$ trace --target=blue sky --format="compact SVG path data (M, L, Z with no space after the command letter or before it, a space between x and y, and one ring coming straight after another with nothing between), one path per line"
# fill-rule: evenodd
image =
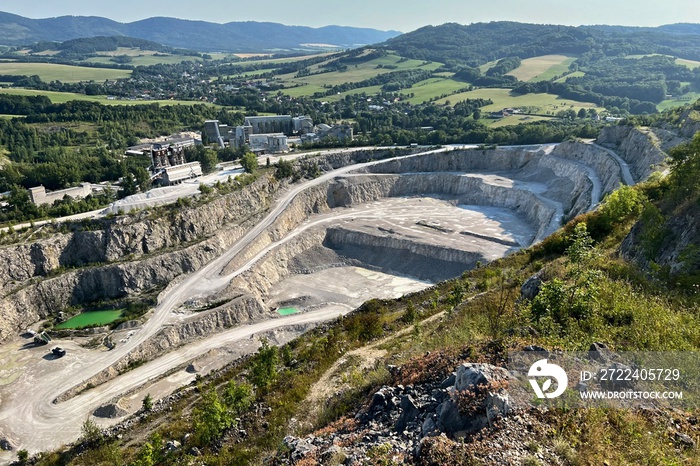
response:
M281 22L285 24L317 27L332 24L383 29L393 29L407 32L428 24L438 25L449 21L467 24L474 22L504 20L539 23L575 25L588 24L610 24L650 26L680 22L700 23L700 1L696 0L421 0L258 0L254 1L228 0L209 0L196 2L183 0L121 0L110 2L91 0L2 0L0 10L32 18L42 18L66 15L103 16L123 23L155 16L165 16L222 23L247 20Z

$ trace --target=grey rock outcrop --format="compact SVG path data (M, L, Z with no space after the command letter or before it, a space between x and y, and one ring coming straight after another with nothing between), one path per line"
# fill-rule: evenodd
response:
M539 293L543 283L544 269L527 278L521 287L520 292L520 298L526 300L531 300L535 298Z
M450 397L443 402L437 409L439 429L450 434L474 432L492 424L497 418L508 415L511 410L511 404L508 396L504 388L509 376L505 369L487 364L478 364L470 363L459 366L457 370L455 385L449 389ZM471 404L469 413L464 413L460 406L460 397L467 403Z
M452 385L447 388L440 388L440 382L435 380L413 385L384 386L372 395L370 403L356 414L352 426L330 434L300 438L289 436L284 441L289 450L282 461L286 464L295 464L305 460L318 459L320 453L334 445L342 445L342 454L346 459L345 464L367 464L374 448L379 447L405 459L416 459L420 454L423 440L436 437L458 437L468 432L475 432L497 422L504 422L520 416L512 416L515 410L506 391L507 372L502 368L487 364L468 363L458 367ZM458 391L466 395L459 406L453 402Z
M653 134L649 130L628 126L609 126L603 128L598 136L597 143L615 150L627 163L636 182L644 180L652 173L664 169L667 155L661 148Z

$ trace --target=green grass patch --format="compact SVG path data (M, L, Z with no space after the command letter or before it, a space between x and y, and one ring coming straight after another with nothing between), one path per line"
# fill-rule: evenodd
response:
M511 93L511 89L489 88L485 88L457 94L436 101L437 104L443 104L448 100L453 104L462 100L482 98L485 99L491 99L494 103L481 108L482 112L491 112L501 110L510 107L516 108L531 107L533 113L544 115L553 115L562 110L566 110L572 108L577 111L581 108L597 108L595 104L584 102L580 102L570 99L564 99L556 95L544 93L519 95Z
M694 68L700 67L700 61L699 61L678 58L674 61L678 64L686 66L691 69L696 69Z
M661 112L673 108L680 107L691 104L697 101L700 97L700 92L691 92L679 97L675 97L670 99L665 100L657 104L657 109Z
M146 66L158 64L178 64L184 61L202 61L202 58L193 56L177 55L158 56L150 55L141 55L133 56L129 55L133 59L127 64L134 66ZM108 56L89 57L85 62L90 63L113 64L112 57Z
M59 330L64 329L77 329L95 325L99 326L109 324L119 319L122 315L123 309L118 309L116 310L112 310L90 311L81 313L54 327L54 328Z
M550 117L535 115L512 115L510 116L495 120L491 120L487 125L494 128L499 127L516 125L526 123L533 123L531 122L550 120L554 118ZM488 122L489 120L479 120L481 121Z
M314 85L304 85L296 87L290 88L282 89L282 92L287 95L293 97L310 96L317 92L323 92L327 90L320 85L316 84ZM328 100L326 97L322 100Z
M321 100L334 102L343 99L348 95L355 95L364 93L368 96L373 96L377 94L381 93L382 85L377 85L375 86L371 86L359 88L348 91L338 94L320 99Z
M581 77L585 76L585 72L580 71L576 71L576 72L571 73L556 80L553 82L565 82L568 78L577 77Z
M437 77L418 82L410 88L401 90L400 93L406 95L413 93L413 97L406 100L413 104L418 104L446 94L451 94L457 90L467 88L469 84L448 78ZM447 99L454 103L448 96Z
M106 96L89 96L82 94L65 92L47 91L42 91L30 89L18 88L5 88L0 89L0 93L18 95L42 95L46 96L54 103L64 103L69 101L78 100L97 102L106 105L144 105L148 104L171 105L190 105L201 104L204 102L194 101L168 100L108 100Z
M549 80L568 71L568 66L577 58L564 55L545 55L522 60L521 64L518 68L506 74L515 77L521 81L534 81Z
M0 64L0 74L29 76L38 75L43 81L48 82L56 80L63 82L68 82L91 81L102 82L109 79L125 78L131 75L131 70L85 67L48 63L34 63L4 62Z
M488 62L478 67L481 73L481 74L485 74L488 70L497 64L498 60L493 60L495 61Z
M377 58L361 63L348 65L347 69L343 71L337 71L295 78L293 74L282 75L278 76L287 86L306 83L306 90L312 92L296 93L304 90L291 91L283 90L286 94L294 96L307 95L312 95L318 87L338 85L346 83L359 82L381 74L397 71L418 69L433 71L443 64L434 62L426 64L419 60L404 60L396 55L389 54L385 56ZM320 64L309 68L313 72L322 70Z

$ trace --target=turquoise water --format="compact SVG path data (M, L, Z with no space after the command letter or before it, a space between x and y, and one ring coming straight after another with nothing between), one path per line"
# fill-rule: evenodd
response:
M281 308L276 311L280 314L280 315L285 316L297 313L298 311L299 313L298 309L292 307L288 307L286 308Z
M116 310L89 311L81 313L62 323L54 327L56 329L76 329L92 325L105 325L115 321L121 317L123 309Z

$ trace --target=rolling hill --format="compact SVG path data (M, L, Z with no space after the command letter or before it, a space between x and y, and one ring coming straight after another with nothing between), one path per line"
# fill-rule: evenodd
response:
M415 31L388 40L385 46L409 58L447 62L455 62L472 66L476 66L505 57L517 56L522 59L551 54L581 54L591 52L601 52L608 56L623 54L666 54L694 60L700 59L700 26L685 24L663 26L656 28L641 28L614 26L582 26L578 27L532 24L502 21L467 25L448 23L438 26L426 26Z
M31 19L0 11L0 41L5 45L30 45L36 42L47 41L61 42L79 38L101 36L126 36L153 41L168 46L207 51L257 52L274 49L295 49L310 44L327 44L346 47L382 42L401 33L397 31L381 31L373 29L336 26L317 28L298 26L288 26L276 23L256 22L232 22L223 24L162 17L150 18L130 23L121 23L101 17L66 16L44 19Z

